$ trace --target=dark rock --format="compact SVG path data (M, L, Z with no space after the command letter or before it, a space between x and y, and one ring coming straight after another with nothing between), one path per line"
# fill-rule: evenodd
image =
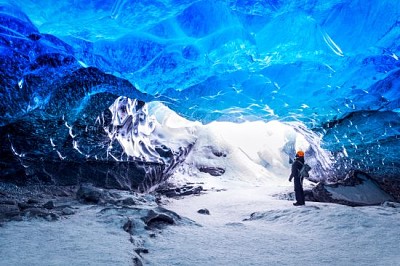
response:
M367 174L361 171L353 171L355 170L349 172L344 180L340 180L335 183L329 183L321 182L315 186L312 190L314 200L320 202L328 202L341 204L351 206L358 206L379 205L388 200L392 200L392 197L384 192L374 180ZM358 187L358 195L354 195L352 191L354 187ZM373 189L375 195L369 195L371 189ZM366 187L361 187L365 183L369 185ZM333 193L337 194L336 196L331 194Z
M308 201L316 201L316 199L314 197L313 191L309 189L305 189L304 192L305 200ZM294 194L293 196L292 194L292 200L296 199L295 198Z
M46 209L34 207L30 208L28 208L23 211L24 215L33 216L41 216L43 217L49 214L49 211Z
M143 264L140 258L138 257L134 257L133 260L133 265L136 266L143 266Z
M114 192L110 192L108 193L110 197L117 199L120 199L122 196L118 193Z
M202 166L198 168L200 172L208 173L213 176L220 176L224 174L226 170L220 167L212 167Z
M29 204L24 202L20 202L19 201L18 206L20 209L22 211L29 208L33 208L37 206L34 204Z
M203 187L202 186L198 186L186 185L181 187L175 188L166 188L157 190L157 192L168 197L177 197L191 195L200 194L201 191L203 191Z
M35 207L33 207L31 208L25 209L22 213L22 215L28 218L41 218L45 219L49 221L55 221L59 219L59 217L57 214L50 212L47 209Z
M59 215L58 215L54 213L49 213L48 215L43 218L46 219L48 221L57 221L59 219Z
M141 218L145 223L149 229L153 228L157 228L160 225L165 224L169 224L171 225L175 223L174 219L170 216L164 213L158 213L153 210L150 210L146 216Z
M103 192L104 191L100 189L88 184L82 184L77 192L77 199L86 203L92 203L96 204L100 203L103 199L104 197Z
M136 247L135 252L139 255L143 253L144 254L148 254L149 252L149 250L145 248L137 248Z
M17 205L1 204L0 205L0 221L3 220L9 220L14 218L15 217L20 215L20 211Z
M221 151L212 150L212 152L215 156L220 157L226 157L227 156L226 153L225 153Z
M75 214L75 212L72 208L68 207L66 207L62 209L61 213L64 215L71 215Z
M135 227L134 222L130 219L128 217L128 221L123 225L123 229L124 231L129 233L132 234L133 234L133 231Z
M27 203L30 204L37 204L40 202L38 200L34 199L28 199Z
M374 178L374 179L385 192L392 196L395 201L400 202L400 181L386 178L378 179L380 178Z
M210 215L210 213L208 209L201 209L197 211L197 212L201 214Z
M17 205L17 202L14 200L0 199L0 204L11 205Z
M46 202L43 206L43 208L49 209L49 210L54 208L55 206L53 201L50 201Z
M128 198L127 198L121 201L122 204L125 205L129 206L136 205L136 203L134 199L130 197Z
M400 208L400 203L387 201L383 203L382 204L383 207Z

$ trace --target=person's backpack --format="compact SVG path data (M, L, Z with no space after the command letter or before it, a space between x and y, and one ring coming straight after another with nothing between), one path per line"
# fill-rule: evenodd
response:
M303 163L305 164L302 164L302 168L301 168L299 173L301 178L303 179L307 177L309 177L309 172L311 169L311 168L307 163Z

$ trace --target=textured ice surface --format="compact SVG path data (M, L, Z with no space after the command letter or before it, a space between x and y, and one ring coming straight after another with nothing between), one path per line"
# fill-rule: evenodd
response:
M398 17L400 6L394 0L367 2L361 0L303 1L172 1L44 1L23 0L2 2L0 13L1 32L0 69L1 82L0 125L6 125L23 118L37 123L33 117L48 115L53 119L66 119L69 125L82 115L81 111L92 104L104 111L119 95L147 102L157 99L187 119L204 123L215 121L245 122L254 120L296 122L304 123L303 127L294 127L308 137L309 130L317 131L324 137L321 144L330 151L338 162L337 167L341 172L353 167L375 172L380 177L398 178L399 166L394 148L399 146L399 115L400 103L399 72L399 28Z

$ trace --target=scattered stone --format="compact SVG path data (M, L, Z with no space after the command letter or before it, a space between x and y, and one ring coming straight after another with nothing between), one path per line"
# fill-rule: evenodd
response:
M30 208L34 208L37 206L35 205L22 202L18 202L18 207L19 207L21 211L23 211Z
M224 224L227 226L238 227L244 227L244 224L240 222L232 222Z
M226 157L227 156L226 153L225 153L221 151L212 150L212 152L215 156L220 157Z
M144 248L140 247L142 248L137 248L136 247L135 252L139 255L143 253L144 254L148 254L149 252L149 250L145 248Z
M205 209L201 209L197 211L198 213L206 215L210 215L210 214L209 210L204 208Z
M5 204L1 204L0 207L0 220L11 220L15 217L19 216L20 215L20 211L17 205Z
M1 204L10 205L17 205L17 202L13 200L1 199L0 200L0 206Z
M136 266L143 266L143 264L141 260L139 259L141 258L135 257L133 259L133 265Z
M208 173L209 174L213 176L220 176L224 174L226 170L220 167L212 167L202 166L198 168L200 172Z
M131 205L136 205L136 203L133 198L129 197L130 198L127 198L123 200L122 199L122 204L124 205L133 206Z
M62 209L61 213L64 215L71 215L75 214L75 212L72 208L68 207L66 207Z
M187 185L180 187L176 188L164 189L157 190L157 192L168 197L178 197L192 195L196 195L200 194L201 191L203 191L203 187L202 186L198 186Z
M46 219L48 221L55 221L59 219L59 216L57 214L53 213L49 213L48 215L43 218Z
M42 218L46 217L49 213L50 212L46 209L33 207L32 208L28 208L23 211L23 213L25 216L32 217L42 217Z
M49 201L43 205L43 208L49 209L49 210L54 208L55 206L53 201Z
M77 192L77 198L85 203L92 203L96 204L100 203L103 197L103 191L100 189L88 184L82 184Z
M388 201L387 201L383 203L382 204L383 207L400 208L400 203Z
M132 220L128 218L128 221L123 225L123 229L124 231L129 233L132 234L133 232L134 226L135 228L134 224Z
M28 198L27 204L37 204L40 202L38 200L30 198L29 200Z
M163 224L169 224L171 225L175 223L174 219L170 216L164 213L158 213L153 210L150 210L147 215L147 216L141 218L145 223L147 226L146 230L147 229L151 229Z

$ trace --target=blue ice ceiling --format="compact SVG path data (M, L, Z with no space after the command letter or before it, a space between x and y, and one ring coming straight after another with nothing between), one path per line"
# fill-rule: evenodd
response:
M207 122L217 119L238 120L279 118L287 120L296 119L317 124L356 110L377 109L396 110L397 95L393 90L384 92L374 89L373 85L387 77L399 67L399 19L400 5L395 1L375 1L367 2L361 1L38 1L17 1L16 3L32 22L31 31L50 34L66 42L69 47L57 47L78 60L82 65L95 67L103 71L128 80L141 91L154 95L159 94L168 97L170 105L177 111L191 118ZM31 58L40 55L30 53Z
M160 100L184 117L206 123L216 120L225 120L237 122L249 120L263 120L300 121L324 135L326 147L336 155L344 158L340 163L340 167L351 165L380 169L380 175L398 176L399 164L393 146L399 146L400 78L400 6L396 0L382 1L345 0L319 1L315 0L233 1L131 1L127 0L113 1L20 1L1 2L0 12L1 92L2 101L0 111L1 125L9 125L20 119L27 119L27 114L34 116L43 111L52 118L59 117L72 109L64 120L74 121L84 113L89 117L91 105L103 111L120 95L145 101Z

